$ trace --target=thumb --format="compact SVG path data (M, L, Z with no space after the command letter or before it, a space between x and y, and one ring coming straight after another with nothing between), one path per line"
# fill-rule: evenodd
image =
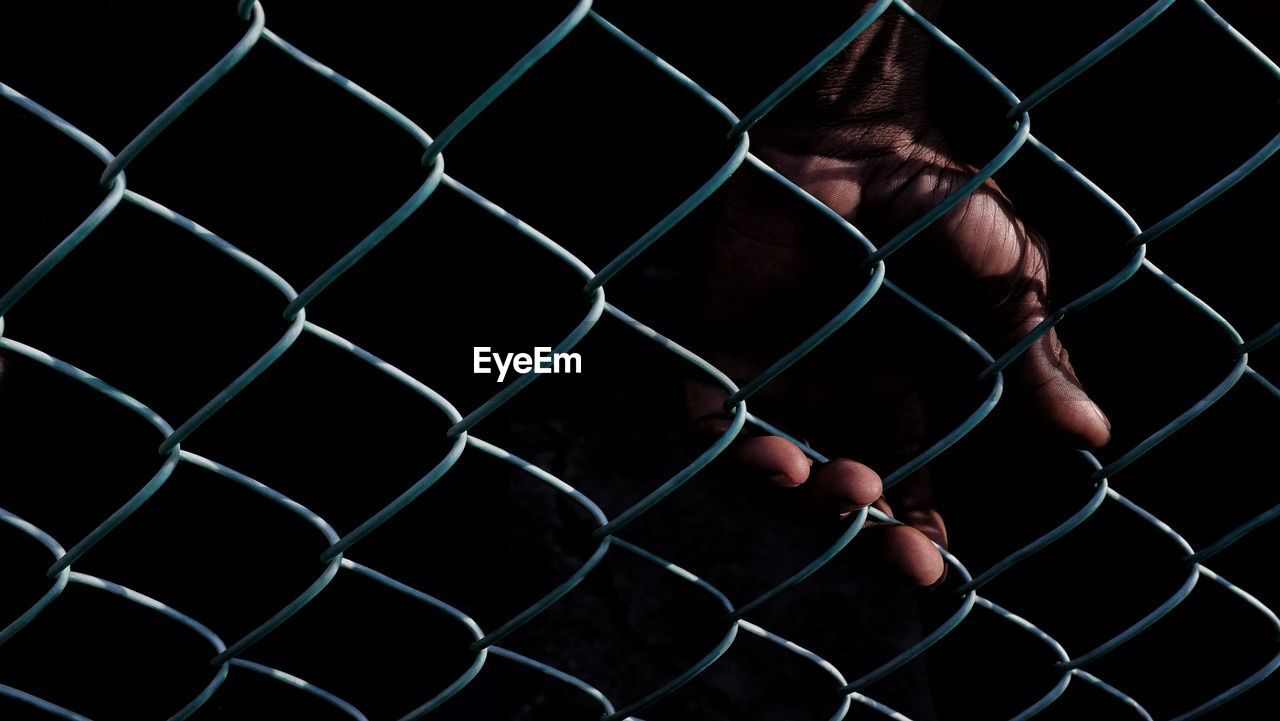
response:
M923 233L919 244L908 244L902 255L909 275L915 275L920 287L949 299L966 326L971 324L983 345L998 358L1048 318L1049 263L1046 243L1018 217L1011 202L990 179ZM1100 447L1110 441L1110 422L1084 389L1055 331L1048 331L1006 368L1007 400L1022 421L1040 433L1077 446ZM931 208L972 176L967 168L941 165L917 174L896 199L893 215L913 218Z
M991 183L960 206L960 216L946 219L941 225L960 255L969 259L974 298L984 299L975 324L987 348L998 357L1031 333L1049 316L1048 302L1049 270L1047 244L1016 215L1009 200ZM1076 446L1095 448L1103 446L1110 440L1111 423L1085 391L1055 330L1051 328L1005 369L1009 402L1021 421L1042 434Z
M1111 424L1101 409L1085 391L1056 332L1052 328L1006 369L1005 374L1009 389L1009 401L1019 418L1048 435L1077 446L1096 448L1106 445L1110 439ZM1000 352L1034 329L1047 316L1043 305L1039 305L1020 323L1018 336L1011 339Z

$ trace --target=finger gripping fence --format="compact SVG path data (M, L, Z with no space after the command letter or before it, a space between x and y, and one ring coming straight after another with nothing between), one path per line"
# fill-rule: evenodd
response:
M741 117L591 8L584 0L434 138L400 112L267 29L263 4L238 2L245 33L224 56L116 154L16 89L0 84L0 95L55 128L103 161L103 199L84 221L0 298L0 348L67 375L147 420L159 433L159 468L131 499L70 547L2 508L0 520L49 551L48 590L30 609L0 629L0 645L21 632L72 584L122 598L191 631L209 644L211 663L207 685L169 719L181 721L212 699L231 673L251 674L304 690L353 720L366 718L357 707L303 680L247 659L251 647L319 595L339 573L358 574L453 618L471 634L474 661L451 685L404 716L402 721L422 718L469 684L493 659L528 667L595 700L607 721L628 718L680 688L716 662L742 633L760 637L816 665L829 675L838 705L832 721L844 718L854 702L893 719L904 717L862 692L869 684L892 673L958 627L978 607L1044 643L1058 657L1056 684L1013 718L1027 719L1054 703L1075 679L1123 702L1135 718L1151 719L1138 701L1085 670L1090 663L1133 639L1176 607L1202 579L1220 585L1272 629L1280 630L1280 620L1270 608L1202 564L1231 544L1280 515L1280 506L1268 510L1204 548L1194 549L1172 528L1108 486L1108 480L1205 411L1245 375L1279 399L1280 389L1248 366L1248 353L1280 335L1280 323L1251 341L1241 338L1228 321L1145 258L1146 245L1221 195L1280 149L1279 135L1239 167L1164 219L1142 229L1121 205L1030 133L1030 111L1156 20L1175 0L1159 1L1091 52L1023 99L903 0L881 0L825 50ZM1094 470L1089 502L1062 524L973 577L957 557L941 552L960 581L958 608L945 622L898 656L861 677L849 681L833 664L747 620L748 614L804 580L843 550L869 519L895 523L875 510L862 509L822 555L757 598L731 600L707 581L617 536L621 530L692 478L725 449L748 423L774 435L791 436L747 410L752 396L850 320L879 292L892 294L963 343L987 368L976 381L989 389L987 397L960 425L884 479L889 487L927 464L982 422L1000 400L1003 369L1054 326L1144 271L1216 324L1238 350L1232 370L1207 396L1105 467L1087 451L1079 451ZM606 313L705 374L727 391L734 420L722 436L693 462L615 518L608 518L592 500L540 468L474 435L479 423L536 379L527 373L466 414L412 375L306 319L306 306L442 188L470 201L576 271L583 281L587 312L555 351L570 351ZM127 186L126 169L170 125L261 43L273 44L307 70L334 81L334 92L348 92L414 138L422 147L423 181L397 210L302 290L220 236ZM723 163L705 183L599 271L445 172L445 149L470 123L572 32L592 23L723 117L730 148ZM121 389L3 333L3 316L125 201L168 221L265 280L283 296L284 333L261 358L177 428ZM1000 93L1009 105L1010 140L969 182L901 232L876 246L856 228L749 152L748 132L760 119L886 12L908 17ZM822 214L868 252L865 285L839 314L741 389L715 367L605 300L606 284L719 188L745 162ZM181 442L282 357L305 332L371 365L422 397L449 419L450 448L429 473L380 511L344 535L300 504L234 469L183 449ZM1067 303L999 358L994 358L959 329L886 278L886 258L962 201L1016 154L1028 147L1048 159L1123 221L1130 231L1128 264L1105 283ZM464 453L486 454L512 465L586 509L597 525L595 551L584 564L536 603L494 629L482 629L461 610L348 557L350 549L447 474ZM245 637L227 641L191 617L129 588L73 570L78 559L149 501L180 464L197 465L307 521L326 541L314 583ZM557 602L597 567L609 552L629 554L654 564L714 598L727 611L721 640L697 662L646 695L618 705L578 678L496 644ZM1092 649L1073 655L1028 620L978 594L993 578L1072 531L1107 502L1154 527L1186 556L1186 581L1175 594L1121 633ZM1198 717L1259 683L1280 665L1280 654L1250 675L1175 717L1179 721ZM1280 68L1201 0L1186 0L1277 77ZM0 685L0 694L66 720L86 717L18 689ZM800 443L817 463L825 456Z

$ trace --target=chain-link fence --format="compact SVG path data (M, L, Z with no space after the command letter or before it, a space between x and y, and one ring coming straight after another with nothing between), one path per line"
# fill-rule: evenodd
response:
M471 634L473 661L450 685L403 716L404 721L425 716L463 689L491 664L521 664L594 699L607 720L629 718L688 683L723 657L741 632L766 639L829 673L838 720L856 703L894 719L903 716L863 692L925 651L976 613L990 613L1046 645L1057 656L1056 683L1014 718L1027 719L1054 703L1072 681L1091 685L1124 703L1135 718L1151 718L1140 702L1086 670L1094 661L1135 639L1185 600L1203 578L1223 587L1263 624L1280 630L1280 619L1265 605L1203 564L1224 549L1280 515L1280 506L1265 511L1214 542L1196 549L1165 523L1109 486L1109 479L1176 433L1230 391L1244 377L1280 399L1280 389L1249 366L1249 354L1280 335L1280 324L1251 339L1242 338L1226 319L1147 260L1146 245L1219 197L1280 149L1279 135L1240 166L1166 217L1144 229L1098 186L1031 134L1030 111L1153 23L1175 0L1157 2L1090 53L1023 98L903 0L881 0L792 77L741 116L592 9L585 0L439 133L431 136L404 114L268 29L262 3L238 3L247 30L230 51L117 153L14 88L0 84L3 97L57 130L102 161L102 201L76 228L0 298L0 323L47 274L73 254L122 203L135 206L184 230L192 243L205 243L271 285L282 297L284 331L268 351L192 415L175 425L109 382L5 334L0 348L75 380L138 415L159 431L158 467L131 498L82 538L60 540L1 508L0 520L51 554L47 592L18 618L1 620L0 645L17 636L74 585L122 598L207 641L212 659L207 685L169 718L186 719L216 696L230 674L253 674L303 690L352 718L366 718L356 706L299 678L251 660L254 645L283 625L343 573L361 575L422 604L423 612L446 614ZM959 580L959 605L950 617L896 657L858 678L848 679L833 663L747 620L751 613L807 579L844 550L869 520L896 523L872 508L854 515L826 551L757 597L732 599L699 576L619 537L622 530L691 480L730 445L747 424L794 441L787 431L748 411L750 398L843 327L881 292L898 297L961 343L986 366L976 380L987 396L966 418L917 456L883 476L886 488L917 472L982 423L1001 398L1004 369L1055 326L1142 272L1220 327L1237 352L1230 372L1208 395L1105 465L1087 451L1080 452L1093 469L1090 500L1064 522L975 576L944 549L943 556ZM734 418L728 430L695 460L612 519L588 497L546 471L477 436L485 419L536 380L535 372L519 376L478 407L460 410L421 379L307 319L307 306L437 193L456 193L580 275L584 290L582 319L554 350L568 353L606 316L611 316L725 389ZM288 279L209 229L127 186L125 168L260 43L274 45L302 66L384 116L421 146L422 182L400 207L315 279ZM720 166L697 190L598 270L446 172L444 151L493 103L576 29L592 23L722 117L731 149ZM1009 141L965 185L892 238L872 240L749 152L748 132L756 123L886 13L901 13L963 62L1008 102ZM606 300L606 285L681 222L744 165L754 168L806 203L865 251L865 283L842 311L741 388L701 358ZM279 360L305 334L343 350L430 403L448 422L448 450L427 474L363 523L340 530L287 496L219 462L183 449L182 442ZM893 283L885 270L888 257L964 200L1018 153L1038 153L1122 220L1129 230L1128 264L1099 286L1062 305L1007 352L995 359L960 329ZM504 461L578 505L595 520L594 551L582 565L534 604L492 628L481 628L462 610L353 559L359 544L450 472L464 454L484 454ZM149 501L183 464L205 469L302 519L325 539L312 585L243 637L225 640L199 621L135 590L75 570L75 564ZM612 553L647 560L715 599L726 611L719 641L695 663L640 698L612 700L574 676L498 644L562 599ZM990 581L1077 528L1106 503L1152 526L1185 556L1185 581L1178 591L1113 637L1091 649L1071 653L1027 619L979 594ZM1254 672L1175 717L1188 720L1212 710L1259 683L1280 665L1280 654ZM1184 0L1277 78L1280 68L1201 0ZM61 719L87 718L15 687L0 686L0 694ZM10 533L4 538L9 554L31 551ZM819 451L796 441L819 464L827 460Z

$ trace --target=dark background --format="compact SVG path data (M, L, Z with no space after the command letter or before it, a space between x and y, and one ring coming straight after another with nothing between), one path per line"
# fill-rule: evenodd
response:
M391 123L263 42L129 167L129 186L215 231L301 288L403 202L424 177L417 146ZM697 187L727 155L722 120L587 21L462 134L446 153L448 172L599 268ZM126 203L6 317L6 334L105 378L178 424L263 352L285 329L276 292L182 230ZM557 343L585 313L578 277L531 243L443 188L370 256L308 307L308 317L399 366L469 411L498 388L470 371L472 345L512 350ZM1142 34L1035 110L1033 131L1149 226L1238 165L1280 129L1276 81L1188 5L1180 2ZM440 459L447 422L434 408L358 360L306 335L264 376L183 444L291 495L346 532ZM244 30L230 3L50 2L7 7L0 28L0 78L117 151L230 46ZM297 518L214 475L183 465L152 501L75 566L169 602L233 642L284 604L315 578L323 539ZM532 479L471 451L433 490L348 554L466 610L489 630L530 604L591 554L590 519ZM662 350L606 317L581 345L583 376L542 378L475 432L559 475L616 515L695 455L680 433L677 367ZM436 132L557 22L572 3L341 3L274 0L265 8L271 29ZM11 357L0 390L0 504L71 545L121 503L157 468L155 430L102 397L29 361ZM0 679L101 720L164 718L209 681L206 644L137 608L77 586L0 652ZM439 691L471 661L456 622L346 572L314 602L248 654L339 693L377 719L395 718ZM580 588L503 644L584 677L621 705L639 697L703 655L724 628L713 603L661 572L614 551ZM1112 460L1204 396L1231 368L1233 347L1217 327L1145 273L1060 327L1083 380L1114 422L1116 439L1099 457ZM1077 655L1116 634L1170 595L1186 576L1174 547L1110 503L1078 530L986 588L983 594L1034 621ZM1202 547L1280 500L1271 457L1280 405L1247 378L1197 421L1114 478L1114 485ZM976 573L1068 517L1088 497L1087 468L1072 454L1021 436L1000 412L933 465L956 554ZM622 535L700 573L741 602L788 575L837 531L778 520L729 479L704 473ZM1272 626L1205 579L1187 601L1138 639L1089 667L1166 719L1250 675L1277 651ZM1273 290L1275 162L1151 246L1151 259L1252 338L1280 318ZM599 2L600 12L742 113L856 18L856 6L797 1L777 21L776 73L743 78L733 71L733 3ZM832 659L850 678L876 666L955 607L946 592L919 596L872 574L851 551L752 619ZM1051 655L1032 639L977 608L955 634L868 693L920 718L1008 718L1052 687ZM0 287L7 288L100 202L97 160L11 103L0 103ZM1142 2L1032 3L952 3L941 26L1024 96L1145 9ZM996 177L1051 245L1056 302L1075 298L1123 266L1124 227L1030 148ZM829 678L785 652L744 636L718 665L644 718L818 719L836 708ZM715 197L608 286L610 302L677 338L688 257L715 210ZM437 717L591 719L598 711L582 695L497 658ZM1003 106L961 65L938 52L931 101L954 146L980 164L1008 138ZM197 718L332 718L334 712L299 693L238 671ZM1276 528L1268 525L1208 564L1270 604L1280 603L1271 557ZM42 593L46 554L5 530L0 618L11 618ZM1077 682L1044 718L1130 718L1115 702ZM943 378L964 383L973 361L922 322L919 331ZM1273 680L1205 719L1265 717L1280 685ZM1280 49L1274 18L1237 10L1228 17L1274 56ZM1275 347L1250 358L1257 370L1280 379ZM2 701L0 719L45 718ZM971 408L979 388L941 416ZM867 314L887 311L883 294Z

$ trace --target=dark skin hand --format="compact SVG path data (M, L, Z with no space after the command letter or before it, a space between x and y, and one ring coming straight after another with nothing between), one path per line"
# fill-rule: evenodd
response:
M946 526L933 506L931 482L921 471L883 492L880 474L897 468L930 444L927 395L921 391L929 374L928 361L897 344L867 343L837 335L798 372L785 373L754 398L777 415L773 420L834 458L828 463L814 466L796 445L780 437L744 432L725 454L725 461L744 481L772 489L777 501L812 517L838 520L870 504L903 523L899 525L868 524L854 546L906 582L928 588L945 578L945 564L934 545L947 546ZM955 157L927 117L925 103L926 41L908 21L890 12L752 131L753 153L882 244L972 177L976 169ZM722 215L707 242L700 272L691 285L690 337L703 339L694 349L741 384L757 375L833 315L831 299L851 300L865 283L866 273L855 271L859 254L839 247L791 205L772 180L744 170L727 185ZM1010 200L990 181L888 259L888 277L963 328L994 355L998 356L1047 316L1048 264L1044 243L1018 217ZM1010 405L1023 427L1071 446L1096 448L1110 440L1110 422L1084 391L1057 336L1050 331L1005 371L1006 389L1001 405ZM712 440L728 426L724 390L701 379L686 385L688 419L696 436ZM926 14L937 10L938 1L912 4Z

